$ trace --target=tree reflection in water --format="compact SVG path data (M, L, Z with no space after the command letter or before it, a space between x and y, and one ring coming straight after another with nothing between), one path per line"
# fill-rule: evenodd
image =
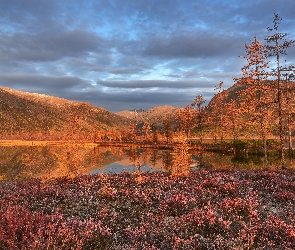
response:
M81 145L69 144L54 146L4 146L0 147L0 180L11 180L28 178L33 177L42 178L52 178L64 176L68 176L72 177L78 175L109 172L118 173L125 171L135 171L139 172L154 171L167 171L177 173L190 171L189 166L196 170L203 169L231 169L235 168L252 169L263 169L262 156L242 156L227 155L203 151L199 152L188 151L185 145L180 144L174 151L148 148L143 149L138 146L130 147L89 147ZM270 169L280 168L280 158L275 155L269 158ZM295 163L292 158L288 160L288 168L295 169ZM193 160L193 164L189 163Z

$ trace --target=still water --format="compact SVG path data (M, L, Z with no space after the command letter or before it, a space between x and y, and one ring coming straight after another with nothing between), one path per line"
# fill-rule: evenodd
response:
M66 176L74 176L86 174L107 173L116 173L138 171L144 172L149 171L173 171L173 151L169 150L145 149L134 147L93 147L77 145L60 145L58 146L48 145L46 146L0 146L0 180L8 180L23 179L32 177L45 178L52 178ZM191 152L193 162L191 166L193 170L204 169L263 169L262 157L242 157L238 158L231 155L225 155L209 152L201 152ZM280 160L277 156L269 159L271 168L279 168ZM288 167L295 169L295 160L288 160Z

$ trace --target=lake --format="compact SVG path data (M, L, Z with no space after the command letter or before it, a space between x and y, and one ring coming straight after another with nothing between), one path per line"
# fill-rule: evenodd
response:
M136 147L95 147L88 145L65 144L63 145L48 145L38 146L30 145L14 146L10 145L4 146L0 146L0 180L8 180L23 179L32 177L43 178L53 178L65 176L74 176L87 174L106 173L116 173L137 171L140 165L140 172L153 171L173 171L173 158L175 154L172 150L144 149ZM206 169L263 169L262 156L242 157L237 158L232 155L226 155L204 151L202 152L191 152L193 162L191 166L193 170ZM277 157L271 157L269 160L271 169L279 168L281 160ZM295 159L287 159L288 168L295 168Z

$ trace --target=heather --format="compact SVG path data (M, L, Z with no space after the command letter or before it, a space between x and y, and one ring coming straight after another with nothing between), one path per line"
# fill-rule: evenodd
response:
M4 249L263 249L295 249L295 172L286 170L274 171L220 170L203 170L190 173L186 176L160 172L152 173L125 173L109 175L88 175L71 178L65 177L45 181L34 179L0 183L0 246Z

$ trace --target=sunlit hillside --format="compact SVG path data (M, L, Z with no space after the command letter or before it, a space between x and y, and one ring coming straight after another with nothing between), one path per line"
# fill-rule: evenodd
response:
M206 116L210 118L210 130L217 126L226 133L223 135L228 135L233 138L234 137L233 133L236 133L236 136L257 137L261 128L261 121L262 121L267 132L265 133L269 136L278 136L279 132L278 123L279 125L278 106L277 102L278 96L276 86L277 81L267 81L261 90L256 86L246 85L243 81L239 81L231 87L216 94L212 99L206 108L207 113ZM293 135L295 130L294 123L295 112L294 89L292 82L281 82L281 95L283 111L281 111L283 116L283 121L285 125L285 131ZM259 95L261 99L259 102Z
M0 127L2 137L9 136L15 136L26 133L27 139L36 139L41 133L43 138L47 136L55 137L59 140L61 136L76 136L84 134L88 137L92 135L94 130L109 130L121 127L128 126L129 120L121 116L115 114L103 108L94 106L85 102L78 102L41 94L24 92L19 91L3 87L0 91Z

